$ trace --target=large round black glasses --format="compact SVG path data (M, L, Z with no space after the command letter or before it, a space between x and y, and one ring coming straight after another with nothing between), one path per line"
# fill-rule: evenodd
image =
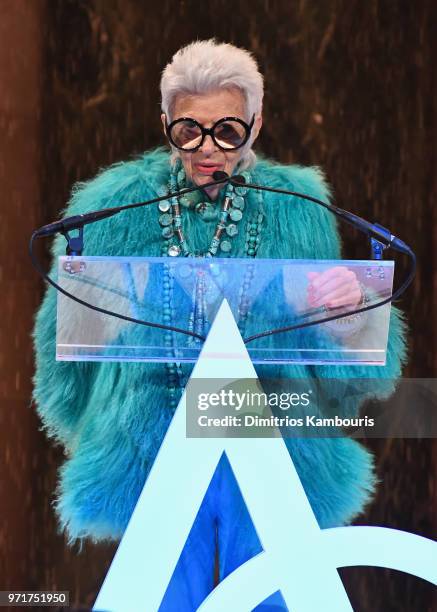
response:
M201 147L206 136L210 135L216 146L223 150L236 150L243 146L248 140L254 123L255 116L254 114L249 125L239 118L235 117L224 117L215 122L211 128L206 128L195 120L191 118L184 117L177 119L168 125L166 124L166 133L171 143L177 148L186 151L195 151Z

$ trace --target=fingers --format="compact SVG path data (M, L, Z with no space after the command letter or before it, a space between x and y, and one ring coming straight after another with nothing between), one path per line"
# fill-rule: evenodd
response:
M362 297L361 289L356 287L344 292L336 291L338 292L333 292L325 296L322 301L327 307L331 308L343 306L356 306L361 301Z
M308 288L308 302L313 307L319 307L325 305L329 307L334 307L350 305L353 306L359 303L362 297L361 287L354 272L350 271L345 267L338 266L321 273L308 273L308 277L310 281Z
M342 306L355 306L361 301L362 297L361 289L354 286L352 287L340 288L340 289L321 296L322 297L316 299L310 295L308 297L308 301L311 307L320 307L324 305L331 308Z
M358 282L354 281L351 282L347 280L345 282L342 277L333 279L326 283L318 290L309 290L309 297L315 302L320 302L319 305L324 304L330 299L337 299L346 294L352 294L356 291L360 292L360 288Z
M343 279L344 282L351 282L357 278L354 272L343 266L338 266L329 269L322 273L318 273L318 278L314 278L311 282L311 284L315 290L319 291L326 284L330 282L335 279Z

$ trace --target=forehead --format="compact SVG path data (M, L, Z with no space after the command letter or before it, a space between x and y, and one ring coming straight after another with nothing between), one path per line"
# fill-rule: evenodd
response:
M242 91L236 88L215 90L202 94L180 94L176 96L172 120L184 116L190 117L204 124L211 123L225 116L236 116L245 119L245 100Z

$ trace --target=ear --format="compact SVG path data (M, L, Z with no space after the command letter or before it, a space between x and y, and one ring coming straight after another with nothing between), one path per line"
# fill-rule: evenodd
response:
M254 124L252 130L252 143L255 141L259 133L262 126L262 115L261 113L257 116L256 116Z
M161 123L162 121L164 135L167 136L166 129L166 116L163 112L161 115Z

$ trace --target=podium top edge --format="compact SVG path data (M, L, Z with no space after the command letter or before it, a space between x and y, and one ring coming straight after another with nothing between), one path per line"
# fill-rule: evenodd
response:
M216 257L210 258L162 257L134 256L95 256L85 255L75 256L69 255L58 256L58 261L72 261L77 260L88 261L135 262L139 263L145 261L152 263L174 263L172 264L187 262L192 263L199 260L213 264L228 265L234 265L238 263L247 264L259 264L282 265L286 262L294 263L292 265L307 265L316 263L328 265L332 264L351 265L374 265L380 267L391 267L395 264L394 260L331 259L297 259L245 258L230 257L222 258Z

